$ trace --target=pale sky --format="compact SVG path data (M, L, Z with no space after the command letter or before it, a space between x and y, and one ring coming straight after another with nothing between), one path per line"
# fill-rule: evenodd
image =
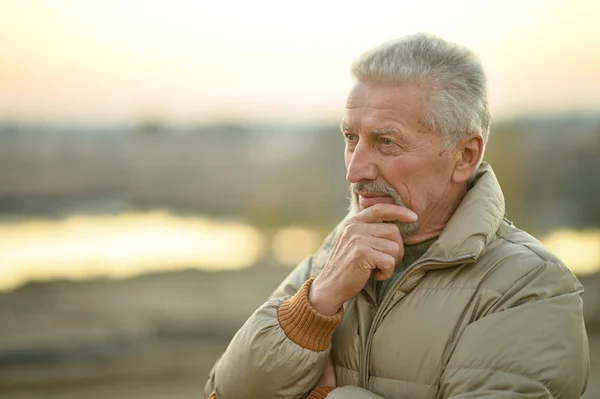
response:
M218 120L253 121L339 121L350 82L349 65L356 56L375 44L413 32L426 31L469 46L478 54L488 72L491 109L496 118L539 112L600 111L600 1L505 0L497 1L303 1L299 2L200 0L0 0L0 120L90 123L133 122L153 115L170 122L195 123Z

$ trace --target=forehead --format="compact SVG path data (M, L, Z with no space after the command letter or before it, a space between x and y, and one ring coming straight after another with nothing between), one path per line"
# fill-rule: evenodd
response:
M358 82L352 88L347 98L344 124L350 125L365 123L365 119L375 121L380 120L412 125L422 123L424 119L427 91L424 85L416 83L372 83Z

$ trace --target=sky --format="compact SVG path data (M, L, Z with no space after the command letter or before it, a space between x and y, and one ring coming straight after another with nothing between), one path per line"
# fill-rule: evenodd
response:
M410 33L426 31L473 48L488 73L490 103L493 116L499 119L535 113L600 112L600 0L464 1L321 1L284 2L280 1L128 0L0 0L0 121L22 121L38 123L128 123L154 119L175 123L199 123L221 121L283 122L339 121L351 80L348 68L353 59L373 45Z

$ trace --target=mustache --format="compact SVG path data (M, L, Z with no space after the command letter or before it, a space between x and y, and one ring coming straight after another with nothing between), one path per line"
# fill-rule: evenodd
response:
M359 192L379 193L387 195L391 197L396 205L404 207L408 207L394 188L382 183L371 181L364 181L366 182L351 183L350 188L351 195L350 202L350 212L358 212L358 194ZM408 223L392 222L397 226L402 237L409 237L414 234L417 228L416 222Z
M365 182L351 183L350 188L351 193L357 195L361 192L380 193L388 195L393 198L395 204L401 206L406 207L406 204L402 200L398 192L393 188L389 186L378 182L369 181Z

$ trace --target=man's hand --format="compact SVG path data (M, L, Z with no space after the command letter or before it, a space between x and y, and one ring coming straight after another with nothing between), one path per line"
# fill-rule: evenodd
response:
M364 287L373 272L375 280L384 280L391 277L396 265L400 262L404 254L403 242L397 226L391 222L397 221L407 223L416 221L417 216L407 208L389 204L379 203L365 209L347 221L335 244L330 257L319 276L312 283L309 293L309 301L318 312L325 315L334 315L345 302L359 293Z
M336 388L336 383L335 366L332 360L331 353L327 359L323 372L317 383L314 387L322 386L326 386Z

